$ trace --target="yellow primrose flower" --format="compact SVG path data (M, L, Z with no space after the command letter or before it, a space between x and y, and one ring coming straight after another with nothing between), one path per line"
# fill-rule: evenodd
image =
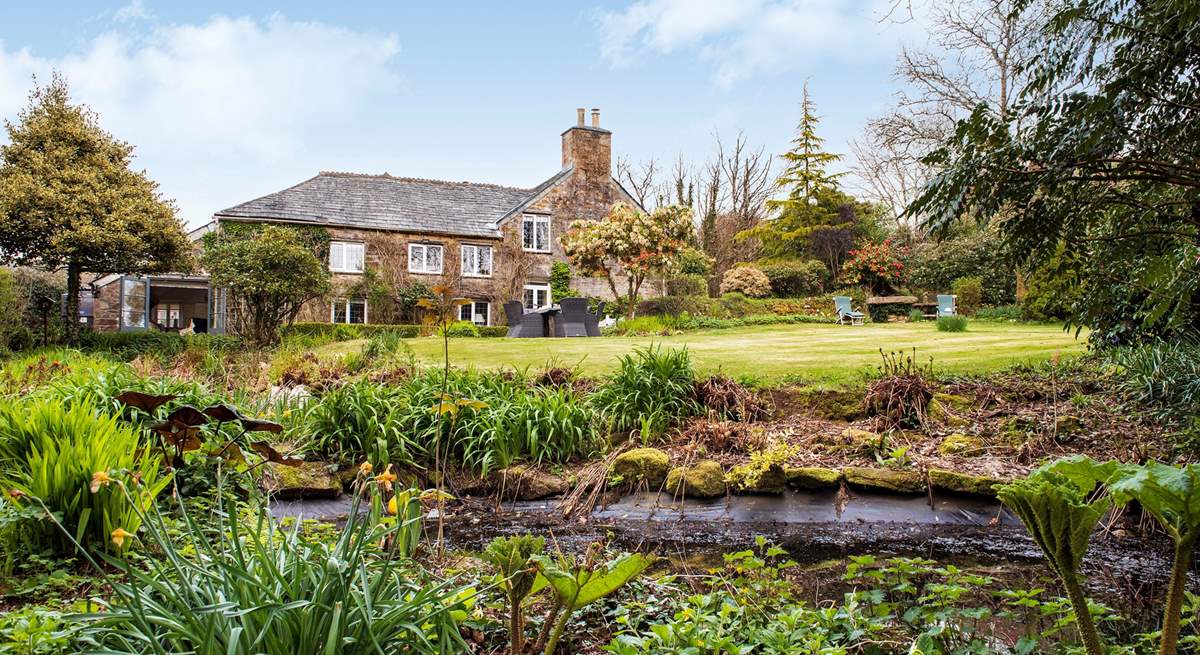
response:
M115 481L106 471L98 471L93 474L90 489L92 493L97 493L99 489Z
M368 475L373 471L373 466L368 462L363 462L359 468L360 473L364 475Z
M122 528L119 527L112 531L111 535L112 541L118 548L122 547L126 539L133 538L133 534L126 531Z

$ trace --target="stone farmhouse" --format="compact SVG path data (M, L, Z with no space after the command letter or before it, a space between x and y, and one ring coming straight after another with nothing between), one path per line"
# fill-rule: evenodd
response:
M551 304L550 275L552 262L566 260L559 238L574 219L600 220L616 202L639 205L612 175L612 132L600 127L600 111L592 108L590 124L585 124L585 110L580 108L574 125L562 133L562 169L534 188L515 188L490 184L326 171L291 187L218 211L210 223L190 234L197 243L204 233L232 223L272 223L326 227L330 236L329 264L334 290L330 297L308 303L297 320L342 323L389 322L372 315L371 303L362 290L364 277L369 273L397 285L419 280L431 285L452 284L456 295L473 301L461 308L461 318L483 325L504 324L503 302L521 298L529 310ZM223 290L210 288L206 275L104 276L92 282L94 330L192 329L198 332L224 332L225 322ZM608 284L598 278L572 277L572 288L588 296L611 297Z

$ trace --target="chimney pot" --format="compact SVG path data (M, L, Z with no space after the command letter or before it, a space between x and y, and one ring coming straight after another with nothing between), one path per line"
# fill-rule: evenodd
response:
M600 128L600 110L597 108L591 108L592 127L596 128Z
M585 125L585 108L581 107L577 109L577 125L581 127Z

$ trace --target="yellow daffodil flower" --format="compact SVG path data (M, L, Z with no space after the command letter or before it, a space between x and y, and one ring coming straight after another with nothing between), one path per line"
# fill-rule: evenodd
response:
M92 493L97 493L99 489L116 481L105 471L98 471L93 474L90 489Z
M359 470L362 475L368 475L373 471L373 466L368 462L364 462L360 465Z
M112 541L118 548L122 547L126 539L134 538L133 534L126 531L122 528L118 527L112 531L111 535Z

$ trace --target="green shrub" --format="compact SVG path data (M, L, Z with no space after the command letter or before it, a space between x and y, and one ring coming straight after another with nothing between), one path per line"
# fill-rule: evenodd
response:
M760 264L759 268L769 280L772 293L777 296L786 297L802 297L820 294L829 275L828 269L823 262L816 260L786 260Z
M909 322L918 323L924 321L924 314L922 310L914 308L909 311L908 318Z
M957 315L951 316L942 316L937 318L937 330L944 332L963 332L967 330L968 322L967 317Z
M240 339L232 336L203 334L183 335L173 332L146 330L142 331L106 332L87 331L81 334L81 350L108 354L123 361L130 361L140 356L150 356L166 359L174 357L191 347L212 351L225 351L232 350L240 346Z
M460 320L448 325L445 329L446 335L450 337L479 337L480 333L478 328L473 322Z
M1022 311L1020 306L1011 304L991 307L981 307L976 312L974 318L984 320L994 320L1017 321L1022 319Z
M304 336L337 338L334 340L347 340L367 337L382 332L396 332L404 338L413 338L428 333L421 325L382 324L340 324L309 322L307 323L295 323L283 330L283 336L288 337Z
M507 336L509 328L501 325L499 326L478 326L479 336L486 338L498 338Z
M140 515L146 511L169 480L159 477L159 459L144 448L136 427L112 416L99 413L93 405L80 402L64 403L54 400L28 400L0 403L0 474L4 488L12 487L40 500L57 515L73 536L87 549L117 550L109 537L117 527L132 533L141 525ZM33 521L15 528L22 531L32 546L50 547L63 554L73 552L73 546L47 521ZM107 485L92 492L93 475L98 472L108 473L118 470L134 471L140 476L140 484L128 486L129 498L115 485Z
M973 276L954 279L952 286L952 291L956 296L956 307L958 312L967 316L974 316L982 302L983 283L981 278Z
M572 297L575 295L570 286L571 278L570 268L567 262L561 261L556 261L551 264L550 273L550 285L552 298L557 299Z
M664 316L650 315L648 316L639 316L635 318L621 320L614 326L606 330L606 334L625 336L663 336L672 334L678 331L675 326L677 322L671 315Z
M726 271L721 279L720 290L721 294L738 293L749 297L758 298L769 296L772 290L770 281L762 271L751 265L746 264L737 266Z
M695 375L690 355L686 349L664 349L652 346L621 356L617 372L592 395L592 401L615 433L626 434L639 429L657 436L684 419L699 412L699 406L693 398Z
M1016 279L1015 268L1001 239L987 230L968 235L953 237L937 242L925 242L914 245L905 261L909 285L915 289L929 293L945 293L950 292L954 279L979 275L982 281L982 303L992 305L1011 303L1015 298Z
M708 296L708 284L707 280L703 275L695 274L685 274L671 279L667 281L667 296Z

